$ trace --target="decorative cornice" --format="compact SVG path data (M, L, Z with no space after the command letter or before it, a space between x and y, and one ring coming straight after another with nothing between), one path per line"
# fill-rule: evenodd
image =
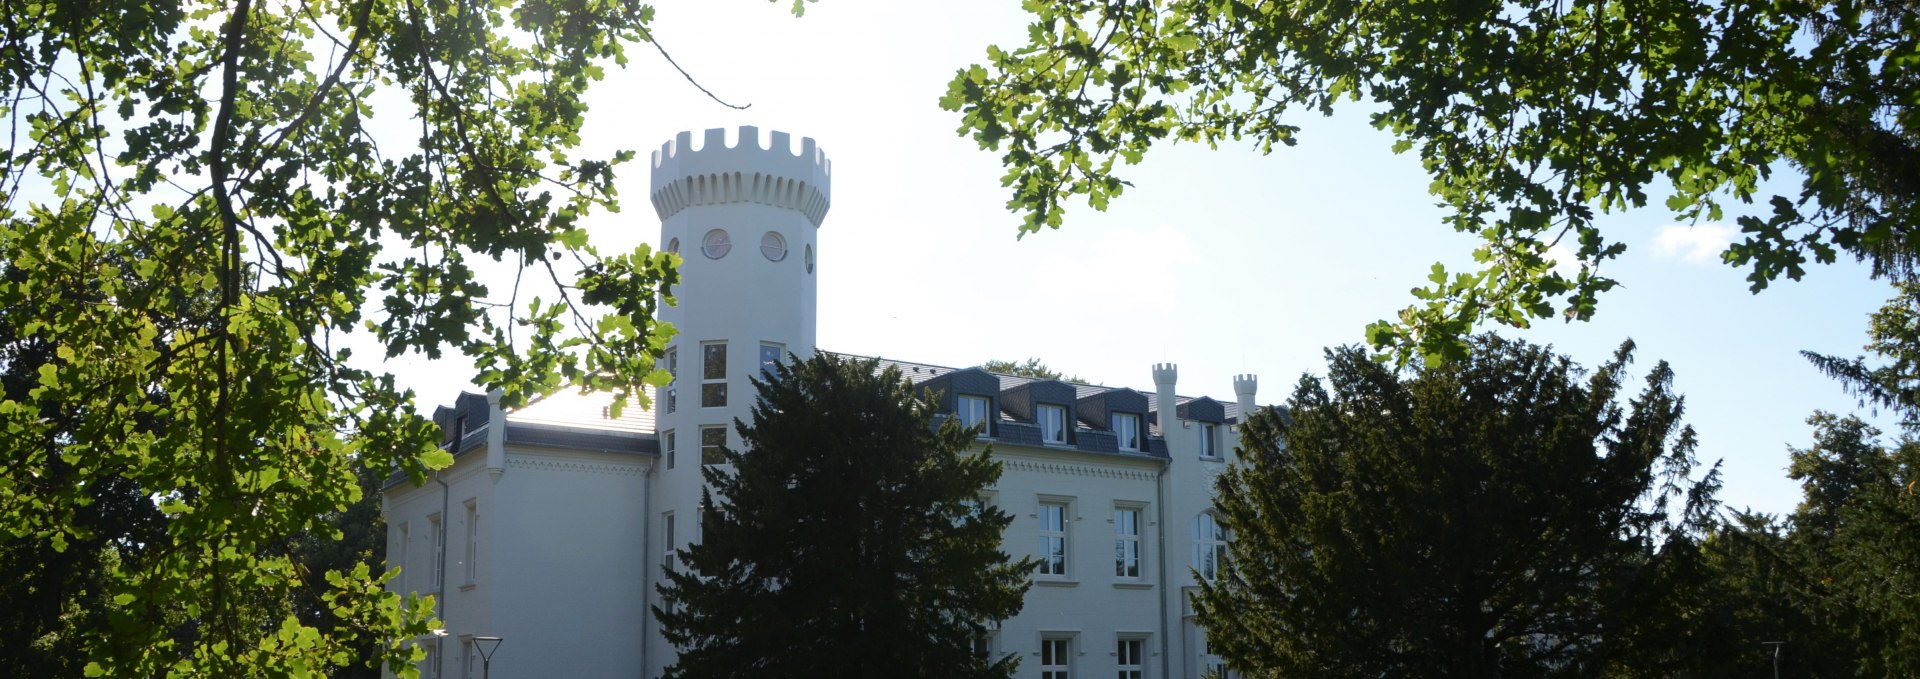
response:
M753 203L794 210L802 214L816 227L820 226L829 207L828 200L822 191L804 181L763 173L730 172L699 175L678 178L652 194L651 200L660 219L664 221L689 207L738 203Z
M568 460L534 459L519 457L510 457L507 464L511 467L557 472L575 472L598 475L637 476L645 472L646 467L642 465L629 465Z
M1071 475L1129 480L1151 481L1155 479L1155 474L1141 470L1125 469L1091 465L1011 459L1007 459L1002 461L1008 469L1029 472L1048 474Z

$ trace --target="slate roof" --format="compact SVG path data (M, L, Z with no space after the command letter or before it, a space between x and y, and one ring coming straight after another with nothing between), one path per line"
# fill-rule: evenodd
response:
M841 358L861 360L877 360L876 371L882 371L889 367L898 367L906 377L916 384L963 368L950 367L892 359L822 351ZM1000 390L1005 391L1037 380L1028 377L997 373L990 373L1000 380ZM1113 387L1073 383L1076 390L1076 398L1081 399L1117 390ZM1239 422L1238 402L1230 400L1217 401L1225 409L1225 422ZM1149 412L1158 411L1158 395L1151 385L1144 389L1136 388L1137 392L1147 397ZM1203 397L1176 396L1176 408ZM1157 425L1150 425L1154 435L1158 435Z

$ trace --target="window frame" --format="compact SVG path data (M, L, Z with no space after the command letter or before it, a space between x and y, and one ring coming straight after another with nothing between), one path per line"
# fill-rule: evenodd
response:
M727 361L729 360L727 342L722 340L701 341L701 391L700 404L702 408L711 408L726 407L728 403ZM713 355L716 348L718 356L718 376L713 376L715 364Z
M675 430L669 429L662 432L661 437L665 469L669 471L674 470L676 466L677 448L677 434Z
M1043 403L1036 405L1035 414L1035 424L1039 428L1043 444L1052 445L1067 445L1069 441L1071 424L1067 418L1067 409L1064 405ZM1056 427L1058 435L1057 439L1050 437L1051 432L1048 425L1049 415L1057 418Z
M1070 545L1071 501L1063 498L1042 498L1038 501L1035 515L1040 559L1039 570L1035 573L1039 578L1066 579L1071 572ZM1056 546L1058 560L1053 562ZM1058 518L1050 525L1049 518ZM1049 517L1057 511L1057 517Z
M1216 582L1219 574L1225 567L1227 556L1227 544L1230 537L1216 514L1210 510L1196 515L1193 524L1193 543L1191 557L1191 563L1194 571L1199 578L1208 582ZM1203 555L1212 556L1214 560L1209 567L1203 568ZM1203 532L1203 526L1211 526L1213 530L1209 532Z
M1140 526L1145 514L1145 507L1135 504L1116 504L1113 510L1113 517L1115 548L1115 578L1130 582L1137 582L1145 579L1144 536ZM1131 515L1131 534L1124 532L1127 523L1121 519L1127 515ZM1126 574L1127 562L1130 555L1133 574ZM1129 545L1132 549L1129 556L1128 549Z
M1042 633L1039 651L1040 660L1039 665L1041 679L1071 679L1073 668L1073 636L1064 634L1052 634Z
M1147 679L1147 637L1135 634L1121 634L1116 637L1115 650L1116 679ZM1132 646L1132 657L1129 663L1128 645Z
M956 406L956 414L959 418L962 425L970 428L978 424L980 429L975 438L991 438L991 425L988 414L992 411L991 400L987 396L968 394L960 394ZM977 422L969 422L972 417L971 406L978 406Z
M1218 444L1218 425L1214 423L1201 423L1198 428L1199 456L1208 459L1222 459Z
M427 516L430 527L432 556L430 580L436 593L443 592L446 551L446 528L444 518L440 513L432 513Z
M479 525L481 516L477 504L477 498L470 498L463 503L466 512L467 524L465 554L466 563L464 568L465 584L476 584L479 579L479 569L478 565L480 532Z
M677 379L678 371L677 346L671 346L666 349L664 357L666 368L670 376L669 382L665 389L663 414L671 414L677 412Z
M666 573L675 572L677 568L677 552L675 514L673 511L664 511L662 515L662 530L663 534L662 547L661 566L663 580Z
M1126 452L1139 452L1144 449L1144 442L1141 432L1142 417L1137 413L1112 412L1110 419L1111 430L1115 434L1117 449ZM1129 430L1123 433L1122 423L1130 424ZM1132 443L1128 443L1129 433Z
M782 343L763 341L759 343L759 359L760 375L763 380L772 377L774 373L774 367L785 358L785 347ZM769 362L768 353L769 349L773 350L773 358Z
M726 446L726 425L701 425L699 429L701 438L700 442L701 462L702 466L725 464L725 457L718 452ZM709 433L718 432L718 442L709 442ZM712 449L712 456L708 454Z

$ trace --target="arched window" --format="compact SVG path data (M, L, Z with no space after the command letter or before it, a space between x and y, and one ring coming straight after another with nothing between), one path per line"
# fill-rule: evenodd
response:
M1214 514L1208 512L1198 515L1194 522L1194 539L1192 559L1192 567L1202 578L1210 582L1215 580L1225 565L1227 554L1227 534Z

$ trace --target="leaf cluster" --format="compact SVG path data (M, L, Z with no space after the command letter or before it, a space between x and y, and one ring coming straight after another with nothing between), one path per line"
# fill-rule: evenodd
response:
M299 539L338 540L335 519L391 473L416 482L451 460L405 390L339 345L349 333L369 333L389 358L457 352L475 361L478 382L505 389L510 404L566 384L614 392L616 406L667 375L653 368L671 330L653 319L676 280L674 255L641 249L604 256L589 243L580 220L595 209L615 210L614 171L631 153L576 159L587 87L649 34L653 9L629 0L587 3L379 0L159 4L52 0L8 3L0 45L0 119L13 142L0 151L0 323L10 334L0 356L11 374L23 350L43 351L24 390L8 387L0 414L0 548L90 549L103 534L85 519L105 486L121 484L164 514L164 536L116 544L106 575L101 624L76 619L70 633L90 656L89 675L302 676L369 661L411 675L412 639L431 625L431 601L405 602L381 589L389 574L365 561L323 561ZM521 277L538 276L556 300L524 299ZM488 259L519 275L485 276Z
M1034 0L1025 45L988 48L985 61L957 72L940 104L961 114L959 133L1003 154L1009 208L1022 216L1021 234L1060 226L1065 202L1079 196L1101 211L1128 186L1117 164L1136 164L1158 143L1250 141L1262 153L1297 142L1297 110L1327 115L1344 102L1366 100L1381 107L1372 124L1393 136L1395 152L1415 151L1454 230L1481 236L1473 272L1449 272L1440 266L1398 318L1369 325L1368 342L1401 358L1459 359L1473 328L1488 322L1523 328L1540 319L1588 320L1600 295L1619 284L1600 269L1626 249L1620 238L1602 232L1597 214L1644 207L1654 192L1667 192L1666 207L1682 220L1736 218L1746 238L1723 253L1728 264L1745 268L1755 292L1783 276L1798 280L1809 262L1830 263L1843 253L1871 262L1876 274L1911 279L1917 246L1911 225L1920 219L1920 33L1912 1L1717 3L1694 0L1548 2L1175 0L1161 3ZM1797 194L1766 195L1761 182L1788 166L1804 175ZM1575 254L1577 273L1560 273L1547 252L1558 245Z

